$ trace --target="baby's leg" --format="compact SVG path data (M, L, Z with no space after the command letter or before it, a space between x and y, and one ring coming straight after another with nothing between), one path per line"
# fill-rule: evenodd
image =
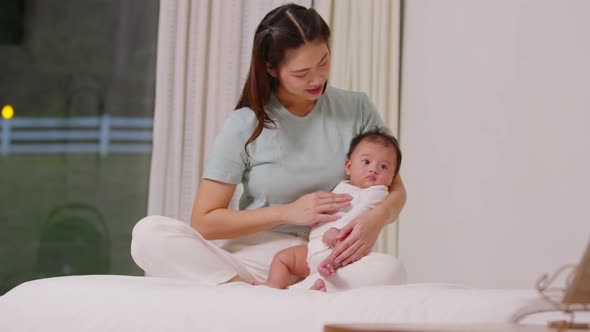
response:
M337 263L329 256L321 262L318 266L317 269L320 275L324 277L330 277L334 275L336 270L341 267L341 263Z
M280 251L274 256L270 269L268 279L266 285L275 288L283 289L287 287L289 282L290 276L293 275L303 278L307 277L311 273L306 261L307 251L307 245L300 245L298 246L290 247Z

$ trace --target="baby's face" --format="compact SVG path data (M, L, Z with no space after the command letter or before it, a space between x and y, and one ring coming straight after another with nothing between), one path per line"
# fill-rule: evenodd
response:
M397 161L395 149L391 146L387 147L380 142L361 141L346 162L345 167L346 173L350 178L350 184L354 185L361 188L366 188L377 185L381 185L390 186L394 176Z

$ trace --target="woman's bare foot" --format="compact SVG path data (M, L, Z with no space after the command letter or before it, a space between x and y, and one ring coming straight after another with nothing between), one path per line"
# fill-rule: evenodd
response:
M236 275L236 276L232 278L225 282L224 283L224 284L228 283L239 282L247 282L238 275Z
M326 285L323 279L319 278L318 278L314 283L310 289L311 290L318 290L323 292L327 292Z
M248 284L255 286L264 286L277 289L285 289L287 288L282 288L273 284L272 283L268 281L264 282L254 281L252 281Z
M335 274L335 270L333 266L328 263L324 261L319 264L317 269L319 273L322 277L330 277L334 275Z

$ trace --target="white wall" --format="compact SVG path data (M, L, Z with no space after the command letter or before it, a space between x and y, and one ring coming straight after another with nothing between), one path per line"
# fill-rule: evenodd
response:
M408 191L408 203L400 219L399 254L407 267L410 282L441 281L488 287L532 287L539 275L579 259L590 237L590 59L590 0L561 0L413 0L405 2L404 48L403 52L401 141L404 153L402 172Z

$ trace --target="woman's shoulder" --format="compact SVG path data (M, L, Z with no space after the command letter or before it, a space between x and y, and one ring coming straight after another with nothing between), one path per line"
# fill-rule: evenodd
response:
M232 111L227 115L224 126L233 129L240 130L251 130L256 124L256 117L253 111L248 107L242 107L244 108L237 109Z
M256 117L254 112L248 107L243 107L238 109L237 109L230 112L227 117L228 120L245 123L255 122L256 121Z
M366 93L357 91L346 90L338 88L332 86L328 86L325 92L326 96L331 99L340 100L348 102L353 101L359 101L368 98Z
M327 87L325 94L325 98L322 102L323 104L322 108L325 110L325 114L337 117L341 119L341 121L348 120L353 121L359 125L366 123L370 118L374 116L375 108L365 93L361 92L346 90L333 87ZM357 126L354 131L356 132L360 132L362 128Z
M368 96L365 92L352 91L328 86L325 93L326 102L325 104L336 112L343 113L359 114L358 110L365 111L373 108Z
M252 132L256 125L256 120L254 112L250 108L244 107L246 108L237 109L228 113L222 126L218 134L219 137L227 137L227 139L235 139L246 140Z

